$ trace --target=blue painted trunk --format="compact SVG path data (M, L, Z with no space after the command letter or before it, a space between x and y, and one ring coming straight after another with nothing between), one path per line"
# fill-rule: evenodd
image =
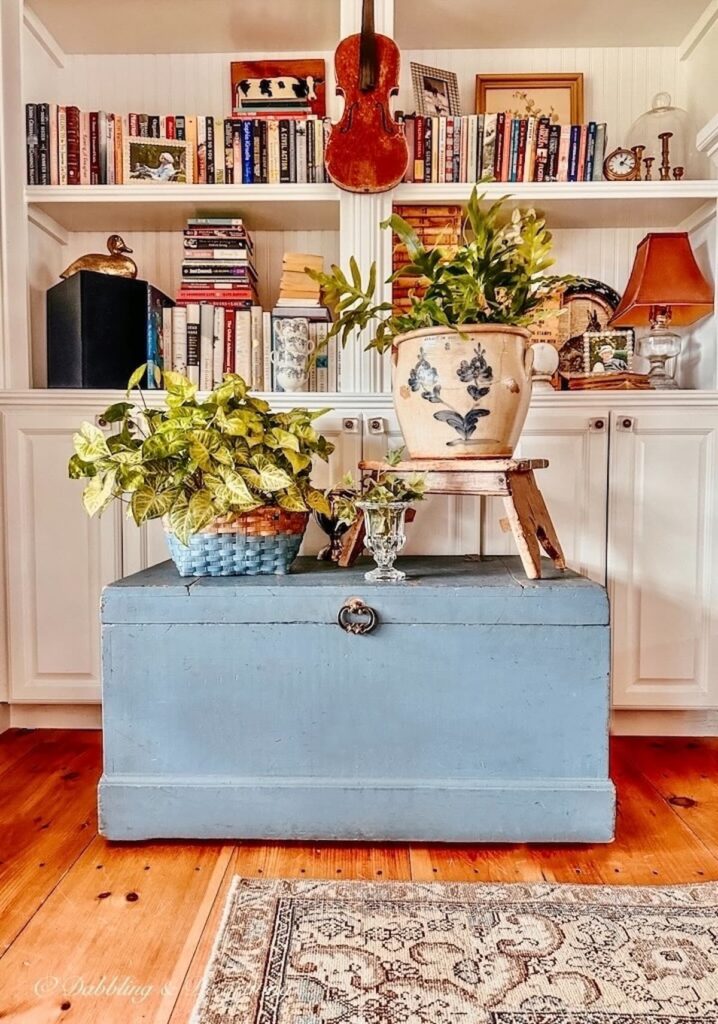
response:
M525 580L518 559L408 558L399 561L410 577L404 585L368 584L363 577L366 565L348 571L301 558L289 576L181 579L169 562L107 587L102 610L105 765L100 787L101 832L113 840L161 837L491 841L609 841L614 835L614 790L608 775L609 657L608 604L604 588L571 573L548 573L542 581ZM356 595L377 611L378 625L370 635L350 635L336 623L343 602Z

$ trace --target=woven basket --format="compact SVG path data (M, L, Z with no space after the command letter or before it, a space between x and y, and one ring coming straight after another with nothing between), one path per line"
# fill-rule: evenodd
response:
M290 512L277 507L266 506L244 514L230 514L216 519L202 531L191 536L187 547L172 533L165 519L164 525L171 556L181 576L219 576L273 574L286 574L297 555L309 520L309 512Z

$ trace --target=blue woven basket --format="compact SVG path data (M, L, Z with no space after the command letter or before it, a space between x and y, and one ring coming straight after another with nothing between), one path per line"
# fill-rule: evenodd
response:
M169 550L180 576L210 576L286 574L298 554L309 517L306 512L289 512L276 507L265 507L246 514L221 517L204 530L190 537L188 545L184 545L169 529L166 522L165 527Z

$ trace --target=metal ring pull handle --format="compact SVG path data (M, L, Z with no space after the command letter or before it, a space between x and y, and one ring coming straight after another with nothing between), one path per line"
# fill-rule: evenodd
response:
M348 633L356 635L362 635L370 632L376 627L378 620L376 612L359 597L352 597L347 600L338 612L337 623Z

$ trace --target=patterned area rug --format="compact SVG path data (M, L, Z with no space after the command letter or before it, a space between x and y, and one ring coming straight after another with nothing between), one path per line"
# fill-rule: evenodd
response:
M683 1024L687 1022L718 1022L718 885L709 884L661 889L588 886L257 881L236 878L194 1017L196 1024L616 1024Z

